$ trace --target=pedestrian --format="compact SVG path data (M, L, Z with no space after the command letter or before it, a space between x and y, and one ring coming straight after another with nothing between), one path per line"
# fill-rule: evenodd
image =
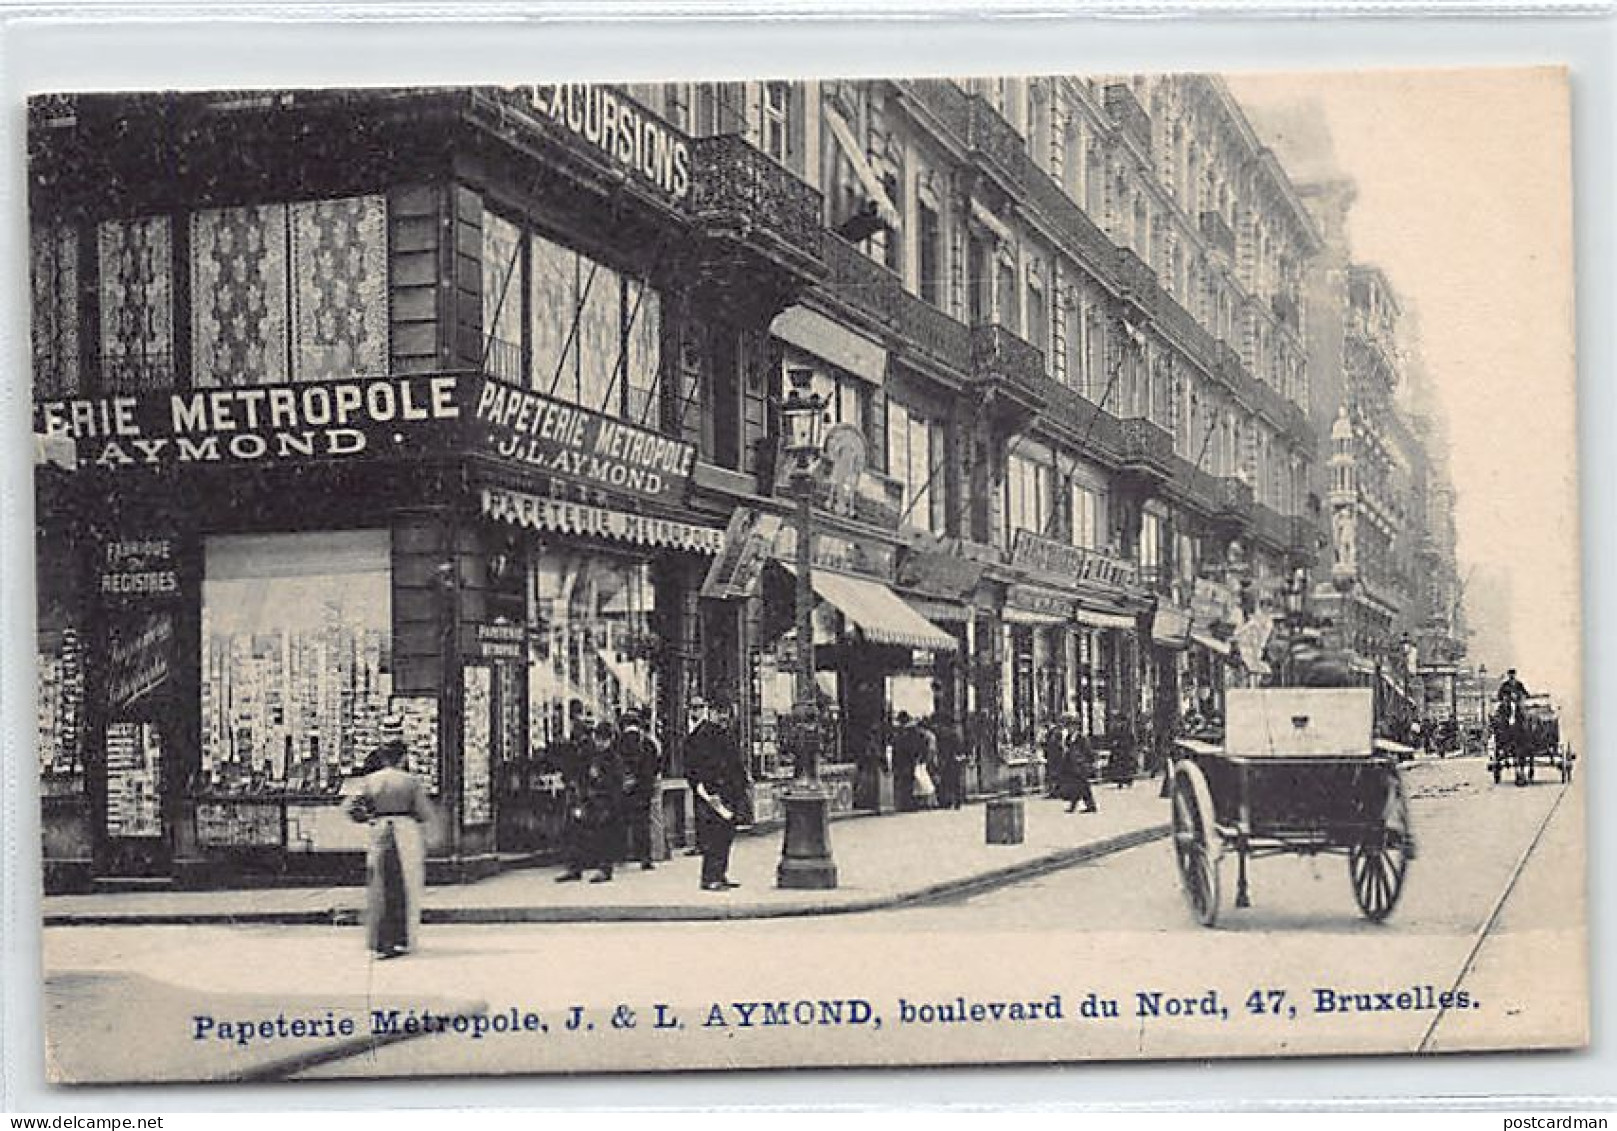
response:
M1040 743L1040 751L1044 759L1047 785L1046 795L1053 798L1061 798L1069 775L1066 763L1066 745L1064 727L1061 722L1052 722L1045 731Z
M588 761L583 771L583 821L587 853L583 864L596 868L591 883L610 882L613 878L614 862L624 841L624 811L625 771L618 749L615 728L603 719L594 728Z
M918 752L915 773L915 800L917 809L932 809L938 805L938 741L934 729L935 724L931 719L917 720Z
M587 860L591 854L584 818L585 773L589 763L593 740L594 722L590 719L581 702L575 699L570 704L568 737L556 746L556 764L562 779L563 811L561 833L561 853L564 865L563 873L555 878L557 883L580 880Z
M954 809L962 808L964 793L964 775L966 755L964 738L959 724L950 720L942 723L937 730L938 752L938 794L940 807Z
M652 835L654 806L657 802L658 785L662 772L661 748L649 731L649 725L645 713L635 707L624 712L618 740L619 754L625 773L625 804L624 821L627 831L627 854L630 859L639 859L642 871L654 870Z
M366 764L377 767L365 777L362 790L350 804L349 813L354 820L368 824L366 919L368 948L379 958L390 959L407 953L417 946L425 875L425 848L423 828L435 818L424 783L405 768L408 752L405 742L393 739L379 747Z
M709 718L707 702L698 694L690 700L688 708L689 725L682 748L685 778L688 786L693 791L703 772L701 761L706 752L706 743L694 740ZM700 820L695 820L691 845L684 850L687 856L703 856L702 838L704 825ZM693 813L700 805L693 800Z
M1093 749L1087 736L1083 734L1081 728L1075 723L1067 728L1064 758L1067 775L1065 786L1065 798L1068 802L1067 812L1072 813L1081 802L1086 813L1096 812L1097 808L1091 785L1095 763Z
M734 732L727 703L715 702L708 706L708 716L691 735L688 745L687 773L693 787L699 843L702 847L703 857L700 886L703 891L723 891L740 887L727 876L731 846L738 826L746 823L750 808L747 793L748 783L739 745Z
M907 711L898 711L895 720L895 729L891 739L894 806L896 812L913 812L915 805L916 767L924 751L924 742Z

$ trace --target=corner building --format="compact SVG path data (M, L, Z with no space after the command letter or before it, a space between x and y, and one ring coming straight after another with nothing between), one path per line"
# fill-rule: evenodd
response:
M1150 765L1186 705L1250 675L1231 654L1230 628L1314 553L1318 515L1306 491L1313 450L1297 287L1318 239L1288 182L1215 79L881 81L46 98L30 114L35 431L74 440L76 466L39 468L40 728L48 883L61 889L134 875L192 884L357 871L362 846L337 793L385 728L401 726L450 821L431 871L446 880L553 853L560 824L559 744L577 718L645 709L668 754L663 829L677 841L689 823L680 752L692 696L733 696L740 710L760 821L773 818L786 779L775 722L790 706L793 651L790 574L773 563L731 585L708 585L736 517L786 515L777 411L790 369L810 369L833 427L815 520L817 684L837 723L826 761L840 809L880 807L890 784L877 765L897 710L963 726L978 791L1039 781L1038 733L1054 719L1077 718L1103 753L1136 746ZM789 521L764 558L790 561Z

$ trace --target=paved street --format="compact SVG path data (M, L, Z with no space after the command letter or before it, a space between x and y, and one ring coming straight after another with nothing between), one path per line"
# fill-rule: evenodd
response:
M1488 785L1480 760L1420 763L1409 774L1419 847L1402 904L1384 926L1360 919L1341 858L1270 858L1253 866L1253 909L1227 913L1215 932L1193 926L1179 895L1168 849L1161 841L951 903L862 914L721 923L458 925L431 928L421 954L393 964L367 962L356 929L322 927L78 927L47 930L48 1007L62 1048L88 1048L74 1036L93 1024L98 1048L130 1048L119 1028L141 1036L144 1056L173 1070L204 1048L210 1073L286 1072L287 1058L331 1049L289 1038L237 1044L195 1036L196 1016L263 1018L268 970L287 970L287 1005L303 1013L385 1007L443 1009L445 1002L480 1003L518 1031L477 1036L451 1032L370 1049L363 1038L344 1047L355 1055L303 1067L304 1076L574 1070L590 1066L698 1067L771 1061L810 1064L876 1062L901 1047L906 1058L1012 1060L1314 1053L1419 1048L1439 1014L1425 1000L1452 988L1523 852L1554 809L1542 844L1549 867L1530 863L1465 980L1476 1006L1444 1014L1429 1047L1498 1042L1517 1046L1577 1042L1583 1030L1582 882L1577 868L1582 802L1576 787L1557 808L1558 784L1521 789ZM1022 1021L1013 1035L990 1023L921 1023L917 1006L1004 1001L1048 1003L1056 997L1061 1018ZM848 1005L842 1025L759 1025L734 1001L868 1000L872 1017ZM104 1008L110 975L193 997L161 1014ZM1316 987L1344 992L1409 991L1403 1008L1318 1014ZM1513 986L1499 972L1520 969L1520 946L1545 957L1547 978ZM1085 1001L1097 1012L1116 1001L1118 1017L1085 1017ZM1140 1017L1142 992L1160 1015Z

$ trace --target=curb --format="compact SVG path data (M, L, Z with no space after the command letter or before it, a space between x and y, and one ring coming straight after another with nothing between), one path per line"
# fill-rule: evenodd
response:
M816 915L836 915L923 905L978 894L1136 847L1167 836L1171 826L1161 822L1002 867L904 891L835 903L807 900L779 904L734 906L689 904L613 905L599 907L515 905L511 906L423 908L422 923L482 925L522 923L692 921L789 918ZM349 906L312 911L223 913L189 912L166 914L69 913L44 915L45 927L82 926L229 925L262 924L316 926L353 925L359 913Z

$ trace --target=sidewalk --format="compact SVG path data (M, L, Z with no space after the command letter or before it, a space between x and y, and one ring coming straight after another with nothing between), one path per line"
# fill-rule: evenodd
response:
M1026 835L1023 845L985 844L985 806L979 802L959 810L849 818L831 824L831 846L839 871L839 887L829 891L783 891L774 886L782 836L779 831L737 838L729 876L742 886L719 894L699 889L699 858L677 855L648 874L635 865L620 867L612 884L554 883L558 867L517 869L473 884L429 887L423 917L427 923L483 923L732 919L858 912L921 902L986 890L1166 836L1168 811L1152 778L1124 790L1096 786L1099 814L1066 813L1066 804L1039 796L1025 797ZM356 922L365 899L362 887L342 887L171 892L138 892L48 896L43 900L44 926L219 923L338 924Z

